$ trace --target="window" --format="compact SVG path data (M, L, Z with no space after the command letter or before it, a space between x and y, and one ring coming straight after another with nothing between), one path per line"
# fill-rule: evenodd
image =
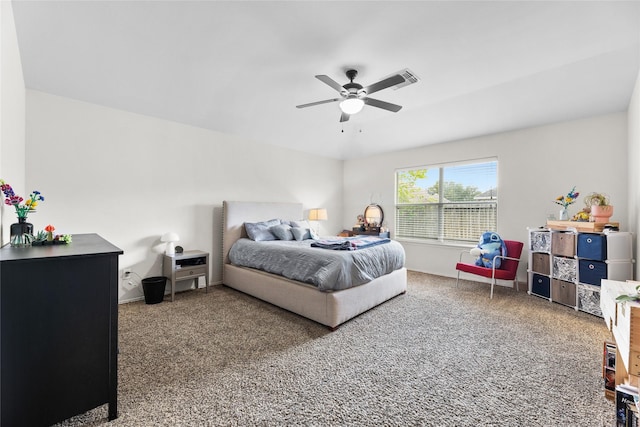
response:
M476 242L481 234L488 230L497 230L497 159L489 159L472 162L420 167L396 171L396 236L400 238L424 239L433 241Z

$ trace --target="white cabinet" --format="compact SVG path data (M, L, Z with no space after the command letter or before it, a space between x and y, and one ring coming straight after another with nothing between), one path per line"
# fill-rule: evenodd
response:
M616 361L616 385L619 384L618 378L630 375L640 376L640 302L628 302L620 303L616 301L617 296L624 294L634 294L638 282L626 282L611 280L602 280L602 292L601 309L607 327L612 333L615 339L617 347L617 358L623 362L624 366L620 366ZM625 375L618 375L621 371Z
M534 295L602 317L600 306L600 287L602 279L619 280L627 280L633 278L632 235L628 232L583 232L538 228L529 230L529 255L528 274L529 294Z

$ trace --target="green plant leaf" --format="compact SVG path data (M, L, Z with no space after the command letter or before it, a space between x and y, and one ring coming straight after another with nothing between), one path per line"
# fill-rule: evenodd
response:
M636 301L640 300L640 295L636 294L634 295L621 295L616 298L616 301Z

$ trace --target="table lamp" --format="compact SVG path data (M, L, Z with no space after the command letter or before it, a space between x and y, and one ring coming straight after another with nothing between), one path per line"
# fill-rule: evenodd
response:
M179 241L179 237L177 233L173 232L169 232L162 235L161 240L162 242L166 242L166 245L165 254L171 256L175 255L175 242Z
M320 221L324 221L328 219L327 210L324 208L315 208L309 210L309 214L308 217L309 221L314 221L318 222ZM320 233L319 226L319 222L318 225L318 230L317 234L319 235Z

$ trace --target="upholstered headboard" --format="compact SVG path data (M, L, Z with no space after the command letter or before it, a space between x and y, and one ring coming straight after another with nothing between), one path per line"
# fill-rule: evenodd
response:
M303 207L301 203L256 202L223 201L223 264L229 264L228 254L230 249L234 242L242 237L246 237L246 233L244 227L244 222L255 222L264 221L276 218L291 220L303 220Z

